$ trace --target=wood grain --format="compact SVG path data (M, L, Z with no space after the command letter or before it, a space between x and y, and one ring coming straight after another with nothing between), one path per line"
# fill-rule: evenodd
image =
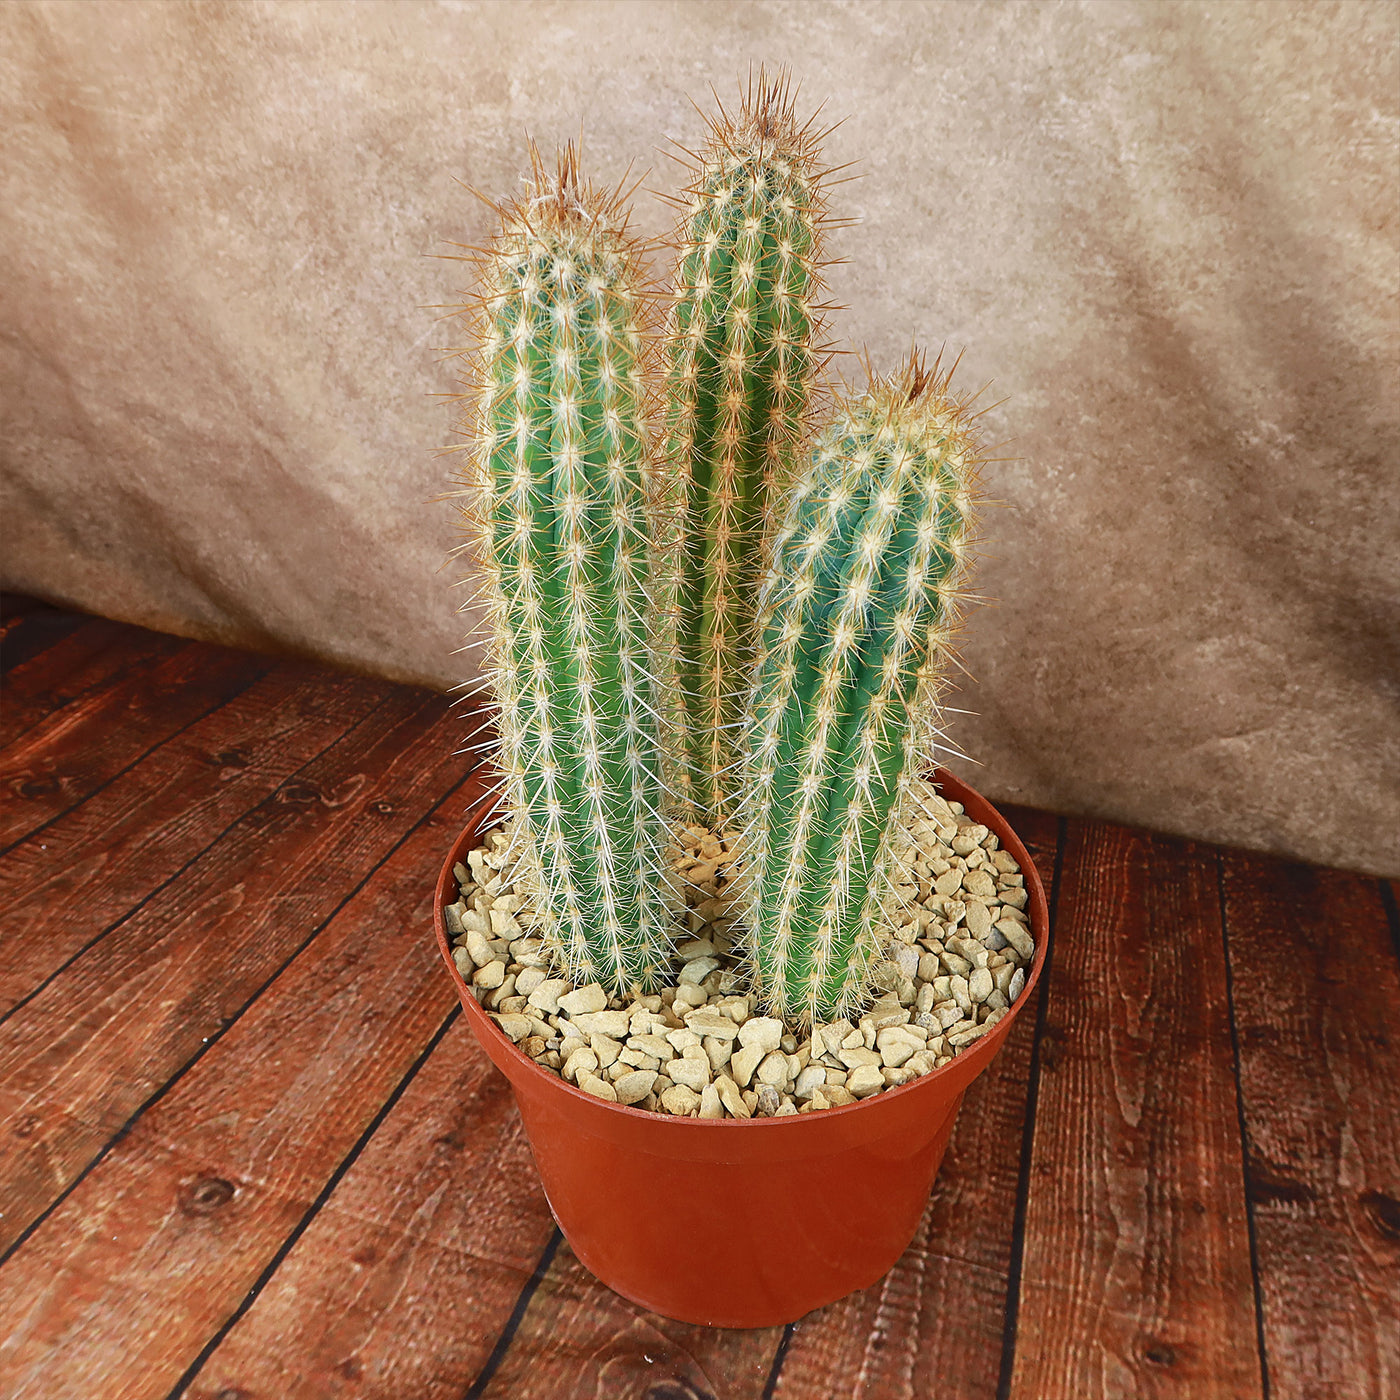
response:
M389 685L282 662L270 674L143 758L118 782L109 785L0 857L0 906L3 910L8 953L0 970L0 1018L75 954L104 933L220 836L224 830L360 720L389 694Z
M877 1400L957 1395L962 1400L996 1396L1002 1355L1005 1312L1036 1010L1034 1000L1019 1013L1001 1053L967 1092L928 1206L911 1247L883 1281L802 1320L791 1336L774 1392L779 1399L826 1394ZM1052 876L1057 846L1057 818L1008 806L1002 810L1034 858L1053 908Z
M459 1400L483 1366L554 1229L508 1084L481 1052L464 1018L460 1016L254 1303L203 1364L186 1394L189 1400L212 1400L234 1393L255 1400L318 1400L354 1396L358 1400Z
M1135 1396L1251 1397L1262 1393L1215 854L1209 849L1107 825L1074 821L1068 825L1058 899L1053 978L1046 997L1011 1395L1032 1400Z
M1224 858L1223 886L1248 1147L1248 1184L1253 1207L1271 1400L1375 1400L1400 1394L1400 976L1380 892L1374 880L1231 851Z
M0 1141L0 1179L6 1182L6 1205L0 1233L4 1248L62 1193L139 1108L231 1022L413 826L425 807L462 775L462 760L452 753L461 720L448 716L445 700L397 687L364 721L232 827L174 882L71 964L0 1027L0 1118L15 1125Z
M10 669L0 690L0 752L41 722L52 721L65 707L100 695L104 690L167 659L189 644L185 640L130 627L103 619L88 619L68 637Z
M454 794L424 821L193 1071L139 1118L132 1129L23 1245L0 1275L0 1315L9 1319L9 1334L0 1344L0 1393L17 1400L86 1395L156 1400L167 1395L209 1339L240 1304L452 1010L455 999L429 932L436 870L456 828L461 802Z
M5 795L0 811L0 847L11 845L78 803L157 746L241 692L270 670L273 662L249 654L189 644L159 663L63 707L0 751L0 789Z
M784 1330L780 1327L745 1330L706 1328L668 1320L620 1297L592 1277L564 1241L530 1302L506 1354L480 1395L482 1400L759 1400Z

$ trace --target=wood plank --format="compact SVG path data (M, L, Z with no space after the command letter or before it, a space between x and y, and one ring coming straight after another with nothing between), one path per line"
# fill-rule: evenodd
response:
M911 1246L885 1280L800 1321L789 1340L773 1393L780 1398L831 1394L888 1398L957 1396L964 1400L997 1395L1037 1006L1054 971L1052 961L1030 1004L1020 1013L1000 1054L967 1092L928 1206ZM1036 862L1053 912L1058 819L1046 813L1008 806L1002 810Z
M142 1115L128 1133L0 1270L0 1314L9 1320L9 1334L0 1344L0 1392L9 1396L102 1395L132 1400L165 1397L296 1231L456 1005L430 933L435 874L460 819L464 789L459 786L404 842L193 1070ZM283 921L301 925L300 914L289 908Z
M244 814L363 717L388 694L388 684L282 662L270 674L151 753L94 796L60 816L0 857L0 908L5 908L6 958L0 970L0 1019L82 948L105 933Z
M0 1028L0 1118L17 1126L0 1140L0 1181L6 1182L6 1206L0 1226L0 1248L5 1248L65 1191L141 1107L228 1025L442 794L462 777L463 761L452 754L462 721L442 698L398 687L364 721L231 827L174 882L66 968Z
M5 677L0 692L0 750L17 740L33 727L69 705L88 699L130 676L161 662L189 644L184 640L101 619L88 619L67 638L13 668Z
M1380 888L1375 880L1240 852L1224 854L1223 888L1248 1149L1248 1184L1253 1210L1270 1392L1274 1400L1347 1400L1400 1395L1400 979Z
M4 676L26 661L72 634L88 620L83 614L56 608L32 599L21 599L13 595L4 595L0 600L0 676Z
M0 810L0 847L12 845L79 803L154 748L249 687L276 664L269 659L226 649L190 643L162 662L69 705L39 723L0 753L0 790L7 794Z
M203 1363L184 1400L214 1400L232 1394L300 1400L350 1393L364 1400L459 1400L483 1367L554 1229L507 1081L481 1052L464 1018L459 1018L250 1308Z
M587 1400L640 1400L644 1397L674 1397L678 1400L760 1400L783 1334L783 1327L739 1330L692 1326L664 1318L614 1294L590 1275L565 1242L561 1243L546 1275L535 1292L502 1362L473 1400Z
M1058 898L1054 977L1046 998L1011 1396L1037 1399L1139 1396L1250 1397L1262 1391L1215 854L1208 848L1110 825L1075 821L1068 824Z

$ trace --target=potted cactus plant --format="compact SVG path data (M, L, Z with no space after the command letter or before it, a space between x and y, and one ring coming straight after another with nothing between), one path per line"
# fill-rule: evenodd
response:
M823 390L820 297L824 210L817 134L797 122L785 83L758 78L737 118L715 121L681 205L676 267L664 329L621 193L592 190L570 146L552 171L536 156L529 192L497 210L501 229L480 256L464 510L483 586L494 731L491 777L444 867L437 898L438 940L478 1038L513 1084L552 1210L582 1261L617 1291L675 1318L740 1327L785 1322L882 1276L912 1237L965 1087L995 1053L1040 967L1045 901L1027 852L986 801L932 765L940 742L939 694L967 566L980 447L968 406L920 356L833 404Z

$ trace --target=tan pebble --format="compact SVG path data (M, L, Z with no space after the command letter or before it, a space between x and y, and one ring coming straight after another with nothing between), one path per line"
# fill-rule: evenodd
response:
M902 1067L883 1067L881 1073L885 1088L893 1088L910 1081L917 1076L913 1071L901 1066Z
M628 1048L624 1048L619 1055L619 1062L630 1066L634 1068L653 1072L660 1069L661 1061L656 1057L650 1055L643 1051Z
M712 1069L718 1071L730 1062L734 1041L708 1036L703 1039L702 1044Z
M960 955L952 951L945 951L940 958L941 963L950 976L960 976L964 978L972 971L972 964Z
M994 987L992 975L986 968L976 968L972 973L968 981L969 995L974 1003L980 1003L985 1002L992 992Z
M1024 959L1028 961L1034 956L1034 942L1029 932L1017 922L1007 919L998 923L997 928L1003 935L1011 947Z
M533 1059L537 1060L545 1053L547 1045L547 1038L538 1034L533 1034L525 1037L519 1044L521 1050Z
M696 1031L687 1027L669 1030L664 1037L676 1053L683 1053L688 1049L701 1046L702 1038Z
M814 1111L818 1111L830 1107L830 1103L823 1089L819 1087L812 1094L809 1101L809 1107Z
M708 1084L701 1090L698 1117L706 1119L717 1119L724 1117L724 1107L717 1087L713 1084Z
M654 1071L638 1070L623 1076L613 1083L619 1102L628 1105L636 1104L650 1092L658 1077Z
M670 1059L675 1053L674 1047L662 1036L654 1034L632 1035L627 1041L629 1048L641 1051L647 1055L663 1062Z
M779 1091L790 1079L790 1069L788 1057L779 1051L772 1051L767 1054L758 1065L756 1072L758 1080L762 1083L770 1085Z
M945 897L953 897L963 886L963 872L953 867L935 878L934 887L936 893Z
M858 1067L881 1064L881 1055L873 1047L868 1048L863 1045L852 1049L840 1051L838 1056L849 1070L853 1070Z
M504 1014L495 1018L503 1031L512 1041L517 1043L530 1034L532 1027L528 1017L516 1014Z
M972 1008L972 1001L969 988L969 983L966 977L955 975L950 979L950 985L953 997L965 1015L970 1013Z
M576 1082L581 1074L596 1074L600 1066L599 1056L589 1047L581 1047L572 1053L563 1065L563 1078Z
M708 992L702 987L689 984L682 984L676 988L675 1006L683 1016L685 1007L697 1007L705 1005L708 1000Z
M746 1048L758 1048L765 1054L779 1049L784 1032L783 1022L779 1018L769 1017L755 1017L747 1020L738 1030L738 1038L740 1045Z
M698 1092L711 1082L711 1070L708 1060L702 1057L701 1059L682 1058L669 1061L666 1066L669 1076L674 1083L685 1086Z
M605 1068L616 1062L623 1048L622 1042L594 1032L589 1037L589 1047L597 1057L599 1065Z
M686 1026L703 1036L730 1039L737 1037L740 1028L733 1019L712 1009L697 1011L686 1017Z
M735 1051L730 1058L730 1075L740 1087L748 1087L754 1072L767 1053L759 1046L747 1046Z
M1009 888L1002 891L1000 897L1003 904L1020 911L1025 909L1028 899L1028 895L1024 888Z
M744 1104L749 1110L751 1115L756 1111L757 1103L757 1092L752 1089L741 1090L741 1097Z
M918 1051L905 1062L904 1068L915 1076L921 1076L933 1070L936 1055L928 1051Z
M475 972L475 965L466 947L453 948L452 956L454 964L464 978L471 977Z
M557 1013L560 1009L560 996L572 989L572 984L566 979L553 978L541 982L530 995L528 999L531 1006L546 1013Z
M699 957L684 964L679 974L678 982L683 985L698 985L720 968L718 960L712 957Z
M866 1098L884 1088L884 1080L878 1065L864 1064L852 1071L848 1078L846 1087L848 1092L856 1099Z
M614 1085L593 1075L586 1074L581 1077L578 1087L592 1096L611 1102L618 1102L618 1094Z
M500 987L506 979L506 964L502 961L491 961L479 967L473 976L472 981L474 986L488 990Z
M684 1085L677 1084L662 1092L660 1096L660 1104L664 1111L674 1116L688 1116L697 1111L700 1105L700 1095L692 1089Z
M798 1073L795 1080L794 1097L800 1100L808 1099L826 1083L826 1069L818 1064L810 1064Z
M514 939L520 935L523 931L513 914L502 910L498 904L494 903L490 913L491 930L494 936Z
M936 1004L932 1013L945 1030L960 1021L963 1017L963 1008L954 1000L949 1000Z
M675 955L680 961L685 962L704 957L713 957L716 949L712 941L707 938L686 941L675 948Z
M849 1088L844 1085L829 1085L823 1092L830 1105L834 1107L846 1106L857 1101L851 1092Z
M559 1007L571 1017L577 1017L585 1014L602 1012L606 1009L608 999L605 990L597 983L591 983L559 995Z
M469 926L466 935L466 947L471 960L476 966L481 967L491 963L495 956L483 931Z
M572 1018L574 1024L582 1035L594 1033L602 1034L620 1040L625 1039L629 1033L629 1020L626 1012L619 1010L605 1010L594 1013L584 1013Z
M723 1106L731 1116L738 1118L748 1118L752 1116L739 1088L732 1078L727 1075L720 1075L714 1083Z
M993 851L991 858L992 863L999 872L1008 873L1016 873L1020 870L1017 862L1010 852L1004 849Z
M1026 978L1024 970L1017 968L1013 974L1007 987L1006 992L1009 1001L1013 1003L1020 994L1024 987Z
M516 977L516 990L518 994L528 997L546 978L544 970L536 967L524 968Z

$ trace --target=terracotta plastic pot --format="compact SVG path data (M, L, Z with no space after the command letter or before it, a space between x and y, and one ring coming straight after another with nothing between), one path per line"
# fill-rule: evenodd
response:
M1027 985L1006 1017L943 1068L857 1104L779 1119L725 1120L676 1119L598 1100L537 1065L512 1044L472 995L453 962L442 909L459 897L452 867L476 844L488 807L480 803L443 867L434 908L438 941L473 1030L486 1052L511 1083L552 1213L581 1262L610 1288L652 1311L686 1322L745 1328L782 1324L877 1281L893 1266L914 1236L965 1090L995 1057L1040 976L1046 943L1047 909L1042 884L1021 842L991 805L947 772L938 770L939 789L997 835L1021 866L1029 896L1027 911L1037 947Z

